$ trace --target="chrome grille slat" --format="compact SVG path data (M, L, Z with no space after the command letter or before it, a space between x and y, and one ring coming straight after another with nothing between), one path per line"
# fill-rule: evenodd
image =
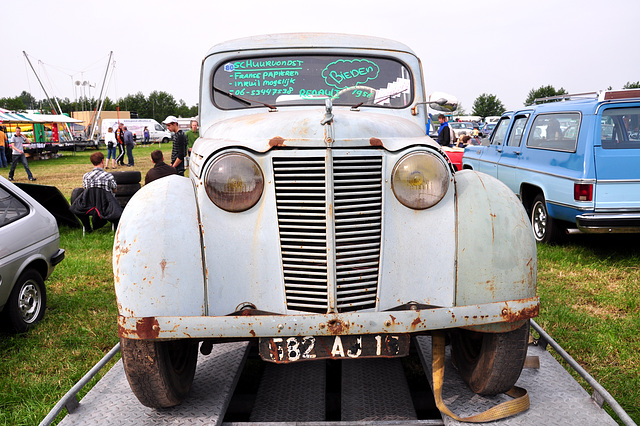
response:
M333 258L335 252L336 303L338 311L343 312L376 307L376 303L381 245L382 209L382 158L378 156L338 156L334 153L332 179L326 180L325 157L276 157L272 159L286 299L288 309L323 313L328 311L328 297L333 290L328 288L329 265L334 265ZM333 204L335 223L328 234L326 215ZM333 182L333 200L326 200L326 182ZM328 236L335 232L335 247L328 247Z

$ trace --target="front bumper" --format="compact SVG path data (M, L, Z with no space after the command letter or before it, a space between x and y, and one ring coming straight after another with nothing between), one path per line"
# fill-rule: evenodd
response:
M640 232L640 212L632 212L628 213L587 213L576 216L576 222L577 226L581 231L591 233L636 233Z
M379 333L417 333L437 329L479 326L501 323L516 323L537 316L539 311L539 297L467 306L412 310L375 312L354 312L335 314L325 314L229 316L204 316L180 317L176 316L132 317L118 316L118 328L119 336L124 338L149 340L156 339L175 339L246 338L284 336L306 336L355 335Z

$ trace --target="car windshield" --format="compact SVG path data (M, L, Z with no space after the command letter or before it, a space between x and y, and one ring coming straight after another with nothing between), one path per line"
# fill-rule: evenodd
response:
M244 58L222 64L215 70L212 81L212 97L216 105L223 109L232 109L256 107L273 107L287 105L323 105L326 99L330 99L334 105L363 106L391 108L402 108L407 106L413 101L413 90L410 71L401 63L395 60L373 57L334 55L298 55L294 56L269 56Z

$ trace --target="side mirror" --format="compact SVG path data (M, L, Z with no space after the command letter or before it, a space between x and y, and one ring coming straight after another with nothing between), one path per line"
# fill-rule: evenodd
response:
M417 106L422 104L426 104L436 111L445 112L452 112L456 110L458 106L458 100L454 96L441 92L433 92L429 97L429 101L425 102L420 102L413 106L411 110L412 115L417 115Z

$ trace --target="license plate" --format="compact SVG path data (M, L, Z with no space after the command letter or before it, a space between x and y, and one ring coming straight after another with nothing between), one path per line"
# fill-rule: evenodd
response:
M337 359L384 357L401 357L409 354L410 336L406 334L391 335L386 333L378 335L355 335L333 336L306 336L259 338L259 345L260 356L263 360L278 363L286 363L298 361L330 358Z

